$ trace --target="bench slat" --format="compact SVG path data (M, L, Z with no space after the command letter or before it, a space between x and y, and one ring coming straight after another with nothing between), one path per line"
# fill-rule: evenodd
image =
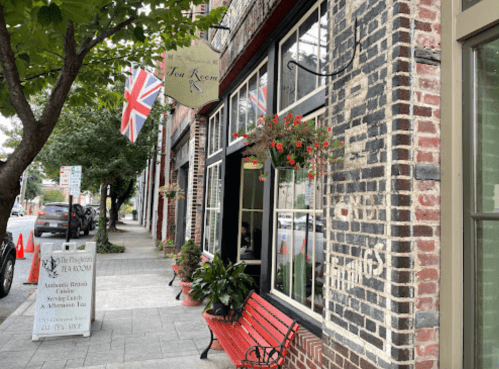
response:
M293 322L293 320L284 314L260 296L254 292L249 296L251 296L250 300L251 299L255 300L259 305L270 312L287 326L289 327Z
M248 311L251 311L253 316L258 320L265 320L269 322L277 333L278 334L274 334L275 337L279 337L279 341L282 341L288 330L289 326L284 325L281 321L267 311L266 311L259 305L255 301L249 300L247 306Z
M251 323L252 327L257 330L262 337L273 346L280 344L283 340L285 334L281 334L273 328L269 322L264 319L248 305L242 315L247 321Z
M266 339L265 334L262 334L262 328L258 323L244 315L246 313L243 313L243 318L240 320L241 324L247 332L253 339L255 341L255 345L268 346L275 346L280 343L271 337L270 339Z

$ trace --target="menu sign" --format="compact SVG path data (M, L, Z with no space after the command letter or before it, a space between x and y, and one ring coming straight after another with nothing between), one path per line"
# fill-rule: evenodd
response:
M88 242L85 250L76 250L76 243L67 243L63 245L63 250L53 250L53 244L43 244L42 249L35 315L32 340L36 341L39 337L48 336L82 335L86 337L90 336L90 329L94 306L95 258L96 247L94 242Z

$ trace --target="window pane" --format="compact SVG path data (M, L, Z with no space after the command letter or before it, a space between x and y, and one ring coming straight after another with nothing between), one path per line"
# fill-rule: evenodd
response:
M293 265L293 289L292 298L298 302L305 305L307 297L309 297L311 293L311 264L309 252L310 245L313 245L313 240L310 239L310 233L308 229L305 225L307 220L313 224L313 215L311 218L310 214L302 213L295 213L294 225Z
M213 150L211 151L216 152L220 147L220 143L219 139L220 133L220 118L218 113L217 113L214 118L214 124L213 143Z
M294 33L281 45L281 65L280 88L280 98L281 102L280 106L280 110L284 109L295 101L296 68L296 64L291 71L286 64L291 60L297 60L297 50L296 33Z
M204 239L205 239L204 246L204 250L209 252L210 247L209 243L210 237L210 225L209 227L210 221L210 210L206 210L205 215L205 220Z
M214 249L217 230L216 232L217 224L216 220L217 218L217 211L215 210L210 210L210 230L211 228L210 237L210 245L209 252L213 254L214 253Z
M292 195L293 196L292 192L293 188L293 170L279 170L277 175L278 183L277 205L277 209L293 209Z
M256 115L258 100L257 76L257 75L256 72L254 76L250 78L249 83L249 100L250 100L248 109L247 128L251 125L256 123Z
M476 48L476 100L477 143L477 159L476 164L477 176L476 180L477 190L477 211L489 213L494 212L499 212L499 145L497 144L499 141L499 39Z
M242 214L241 233L241 237L240 260L261 260L262 233L262 226L263 212L249 211L243 211Z
M497 368L499 363L499 295L497 291L497 280L499 280L499 223L491 221L485 221L477 223L477 258L476 262L477 266L475 286L476 285L475 299L476 313L476 331L478 346L477 356L478 368L483 369L490 369Z
M314 301L313 309L316 313L321 314L324 306L323 286L325 282L324 274L325 270L324 257L325 242L323 230L324 230L325 220L320 216L316 216L315 223L315 229L312 229L313 235L312 239L315 239L314 254L310 251L310 257L313 261L314 275L313 273L314 283L313 289Z
M318 14L318 9L311 14L299 28L299 43L298 62L305 67L313 71L317 71L319 39ZM299 67L298 70L297 97L298 100L310 93L316 88L316 76Z
M219 123L218 140L218 149L219 151L222 147L222 132L224 132L223 128L224 126L225 118L224 111L225 107L222 107L220 111Z
M268 76L267 71L267 62L259 69L259 76L258 89L259 93L258 98L258 103L257 116L266 115L267 107L267 80Z
M214 242L213 251L214 254L220 252L219 241L218 243L219 235L219 228L220 212L218 208L216 211L215 221L215 225L214 223L213 227L215 230Z
M235 139L234 135L232 134L238 131L238 125L237 127L238 121L238 114L237 110L238 104L238 94L236 93L231 99L231 110L230 123L231 127L230 132L230 142L234 141Z
M209 134L207 143L208 147L208 155L211 155L213 151L213 147L214 125L214 118L211 118L209 121Z
M309 209L313 207L315 192L313 181L308 180L308 174L307 170L296 170L295 179L294 204L294 209Z
M206 177L208 180L206 188L207 188L207 193L206 197L207 201L206 200L207 204L206 206L209 208L212 207L212 200L211 202L212 197L212 193L213 175L213 167L209 167L207 172L207 176Z
M247 130L246 123L246 117L249 107L249 103L247 93L247 87L245 84L239 91L239 111L238 126L238 130L241 129Z
M483 0L462 0L462 6L463 10L465 10L478 3Z
M263 200L264 182L259 180L260 169L244 169L243 178L243 209L263 209Z
M292 229L291 224L292 217L292 213L278 213L278 219L289 219L290 221L288 228L278 228L275 233L276 237L275 246L276 244L276 259L274 285L275 289L289 296L290 296L291 280L291 251L292 243L291 245Z
M320 19L320 56L319 73L323 74L327 74L328 70L327 69L328 56L327 55L327 40L328 24L327 1L324 1L321 5L320 10L321 8ZM319 77L319 86L325 85L326 81L326 77Z

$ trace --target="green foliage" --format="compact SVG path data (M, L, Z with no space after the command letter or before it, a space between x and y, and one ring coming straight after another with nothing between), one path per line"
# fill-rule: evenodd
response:
M43 194L43 197L42 204L45 204L51 202L64 202L65 198L64 194L61 191L54 189L50 190L46 190Z
M205 262L203 267L196 270L193 276L193 282L191 286L191 292L193 295L193 299L202 301L206 298L210 299L205 309L206 310L214 303L221 303L234 309L238 309L242 304L250 291L248 287L255 284L254 279L243 271L247 265L242 262L234 264L230 261L226 267L217 252L212 261Z
M100 254L123 253L125 252L125 248L124 246L116 245L108 243L109 244L97 244L96 252ZM86 245L82 245L77 248L79 250L84 250Z
M198 268L201 261L201 250L191 238L182 246L177 264L179 267L177 274L181 277L182 281L187 282L192 282L192 278L194 271Z
M28 170L27 175L27 179L25 195L25 199L27 200L31 200L43 193L41 186L42 181L41 174L40 172L32 168Z
M70 98L69 104L84 104L98 97L102 105L119 106L122 93L110 88L118 80L124 81L122 69L129 66L130 61L153 67L164 51L182 46L189 46L198 30L207 30L209 26L218 23L226 9L222 7L211 10L209 15L202 17L189 17L190 2L198 6L203 0L185 1L169 0L116 1L106 0L68 1L56 1L8 0L2 1L3 15L10 37L10 44L14 53L15 63L23 88L23 92L27 98L54 85L65 63L66 51L64 43L68 29L74 29L74 42L71 46L85 57L81 68L74 82L78 88L78 92ZM10 102L6 79L0 78L0 112L7 117L16 113ZM143 11L147 6L151 11Z

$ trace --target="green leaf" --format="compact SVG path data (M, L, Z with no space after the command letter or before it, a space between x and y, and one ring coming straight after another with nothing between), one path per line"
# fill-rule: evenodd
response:
M144 35L144 31L142 27L138 26L134 28L134 35L137 40L141 42L144 42L146 39Z
M26 53L20 53L22 54L18 54L18 58L24 61L29 64L30 62L30 58L28 54Z
M47 26L50 24L51 20L51 16L49 8L49 6L42 6L39 10L37 16L38 22L43 26Z
M63 20L61 11L59 7L53 2L49 5L48 9L50 14L51 23L56 24L60 23Z

